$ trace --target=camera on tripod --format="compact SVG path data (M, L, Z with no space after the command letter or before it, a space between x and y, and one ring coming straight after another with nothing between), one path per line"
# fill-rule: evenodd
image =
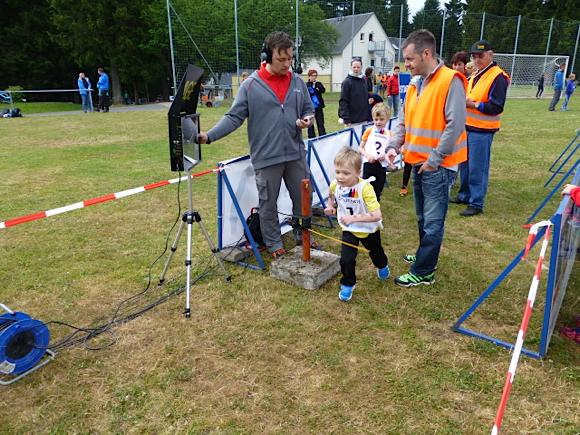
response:
M198 141L198 136L200 129L200 116L196 113L199 100L201 86L204 70L196 66L189 64L178 88L177 92L168 112L169 136L169 142L171 169L173 171L184 171L188 172L201 161L201 147Z

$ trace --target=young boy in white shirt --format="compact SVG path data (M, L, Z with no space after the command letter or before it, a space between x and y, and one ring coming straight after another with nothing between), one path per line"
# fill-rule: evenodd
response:
M340 262L342 275L340 282L339 300L350 301L356 282L355 266L359 243L369 250L370 258L377 270L377 275L380 280L387 280L390 275L388 264L388 259L381 245L380 230L382 226L382 217L380 207L373 189L369 182L359 177L362 163L361 155L357 151L344 146L335 157L334 162L336 177L330 184L330 196L325 212L328 216L336 214L342 230L342 245Z

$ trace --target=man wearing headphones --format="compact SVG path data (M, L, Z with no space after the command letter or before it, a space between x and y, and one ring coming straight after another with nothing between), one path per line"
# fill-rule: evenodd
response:
M253 72L242 84L230 109L215 126L207 132L199 132L199 142L208 144L229 134L242 125L246 118L248 122L247 128L251 162L254 169L259 198L259 211L261 232L268 251L276 258L285 253L282 242L277 207L277 199L283 178L293 203L293 213L296 217L301 214L300 192L300 181L311 176L306 160L305 146L302 137L302 130L310 126L315 113L306 85L299 75L290 72L293 56L293 42L287 33L276 31L267 36L262 49L262 60L260 70Z

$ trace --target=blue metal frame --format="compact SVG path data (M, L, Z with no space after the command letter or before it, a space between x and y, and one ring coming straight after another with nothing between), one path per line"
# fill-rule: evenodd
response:
M544 187L547 187L551 182L558 174L562 173L561 170L563 167L570 159L580 148L580 142L578 142L573 150L564 160L560 165L557 170L553 172L553 173L546 183L545 182Z
M578 159L570 168L564 175L558 183L550 192L544 199L538 207L528 218L526 222L528 225L532 221L543 208L556 192L559 192L562 186L575 169L576 167L580 165L580 159Z
M460 317L453 326L454 331L470 336L486 340L511 350L516 346L514 344L486 335L461 326L481 304L497 287L511 272L520 262L524 252L523 249L477 299L471 307L464 313ZM544 337L547 333L544 329L546 328L546 311L549 319L550 312L547 309L547 303L544 309L544 324L542 328L542 335L539 352L531 351L524 347L521 352L528 356L539 359L543 357L545 353L545 343L543 343ZM541 227L532 243L532 247L543 237L546 227ZM546 298L550 297L550 307L551 305L551 297L553 288L548 285L548 289L546 293ZM552 248L552 252L557 251L557 245L553 243ZM552 262L551 262L549 275L553 274ZM553 228L555 233L560 228ZM553 277L551 281L549 276L549 281L553 283Z
M245 233L248 239L253 252L256 259L259 265L259 269L265 270L265 264L254 239L247 225L245 217L240 207L232 187L230 183L226 173L222 172L223 176L222 178L224 182L237 213L241 223L242 223ZM245 266L244 267L255 269L257 267L240 261L235 263Z
M548 170L552 172L554 167L560 159L568 150L578 139L580 135L580 130L577 130L576 135L574 138L565 148L555 160L552 164Z

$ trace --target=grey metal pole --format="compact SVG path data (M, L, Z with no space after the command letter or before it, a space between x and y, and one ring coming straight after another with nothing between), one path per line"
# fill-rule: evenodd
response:
M240 70L239 47L239 39L238 28L237 5L237 0L234 0L234 14L235 34L236 56L236 69L238 89L239 89L240 83Z
M543 71L545 72L547 64L547 57L549 53L549 49L551 40L551 36L553 27L554 18L551 18L550 23L550 28L547 42L545 54L544 66Z
M403 18L404 5L405 4L401 3L400 8L400 18L399 29L398 56L397 62L400 63L401 49L402 32Z
M443 12L442 27L441 35L440 50L440 57L443 58L444 37L445 33L445 28L446 14L446 10L445 8Z
M518 19L515 39L513 56L512 60L512 64L510 76L511 80L511 84L515 84L514 81L515 56L516 58L518 44L521 19L521 15L518 15Z
M173 43L172 26L170 12L170 4L169 0L166 0L167 13L168 23L168 27L170 43L170 49L172 66L173 82L173 95L175 96L177 91L177 87L176 70L175 65L174 48Z
M351 29L351 58L354 57L354 25L355 5L355 0L353 0L352 5L352 10Z
M574 71L576 60L576 54L578 50L578 46L580 34L580 25L579 23L577 34L575 46L574 53L571 70Z
M296 31L295 44L296 48L295 52L296 60L296 65L298 69L300 66L300 57L299 50L300 52L299 41L299 0L296 0L295 6L296 10Z
M483 12L481 28L480 33L480 40L484 39L483 38L484 32L485 20L486 14L487 13Z

